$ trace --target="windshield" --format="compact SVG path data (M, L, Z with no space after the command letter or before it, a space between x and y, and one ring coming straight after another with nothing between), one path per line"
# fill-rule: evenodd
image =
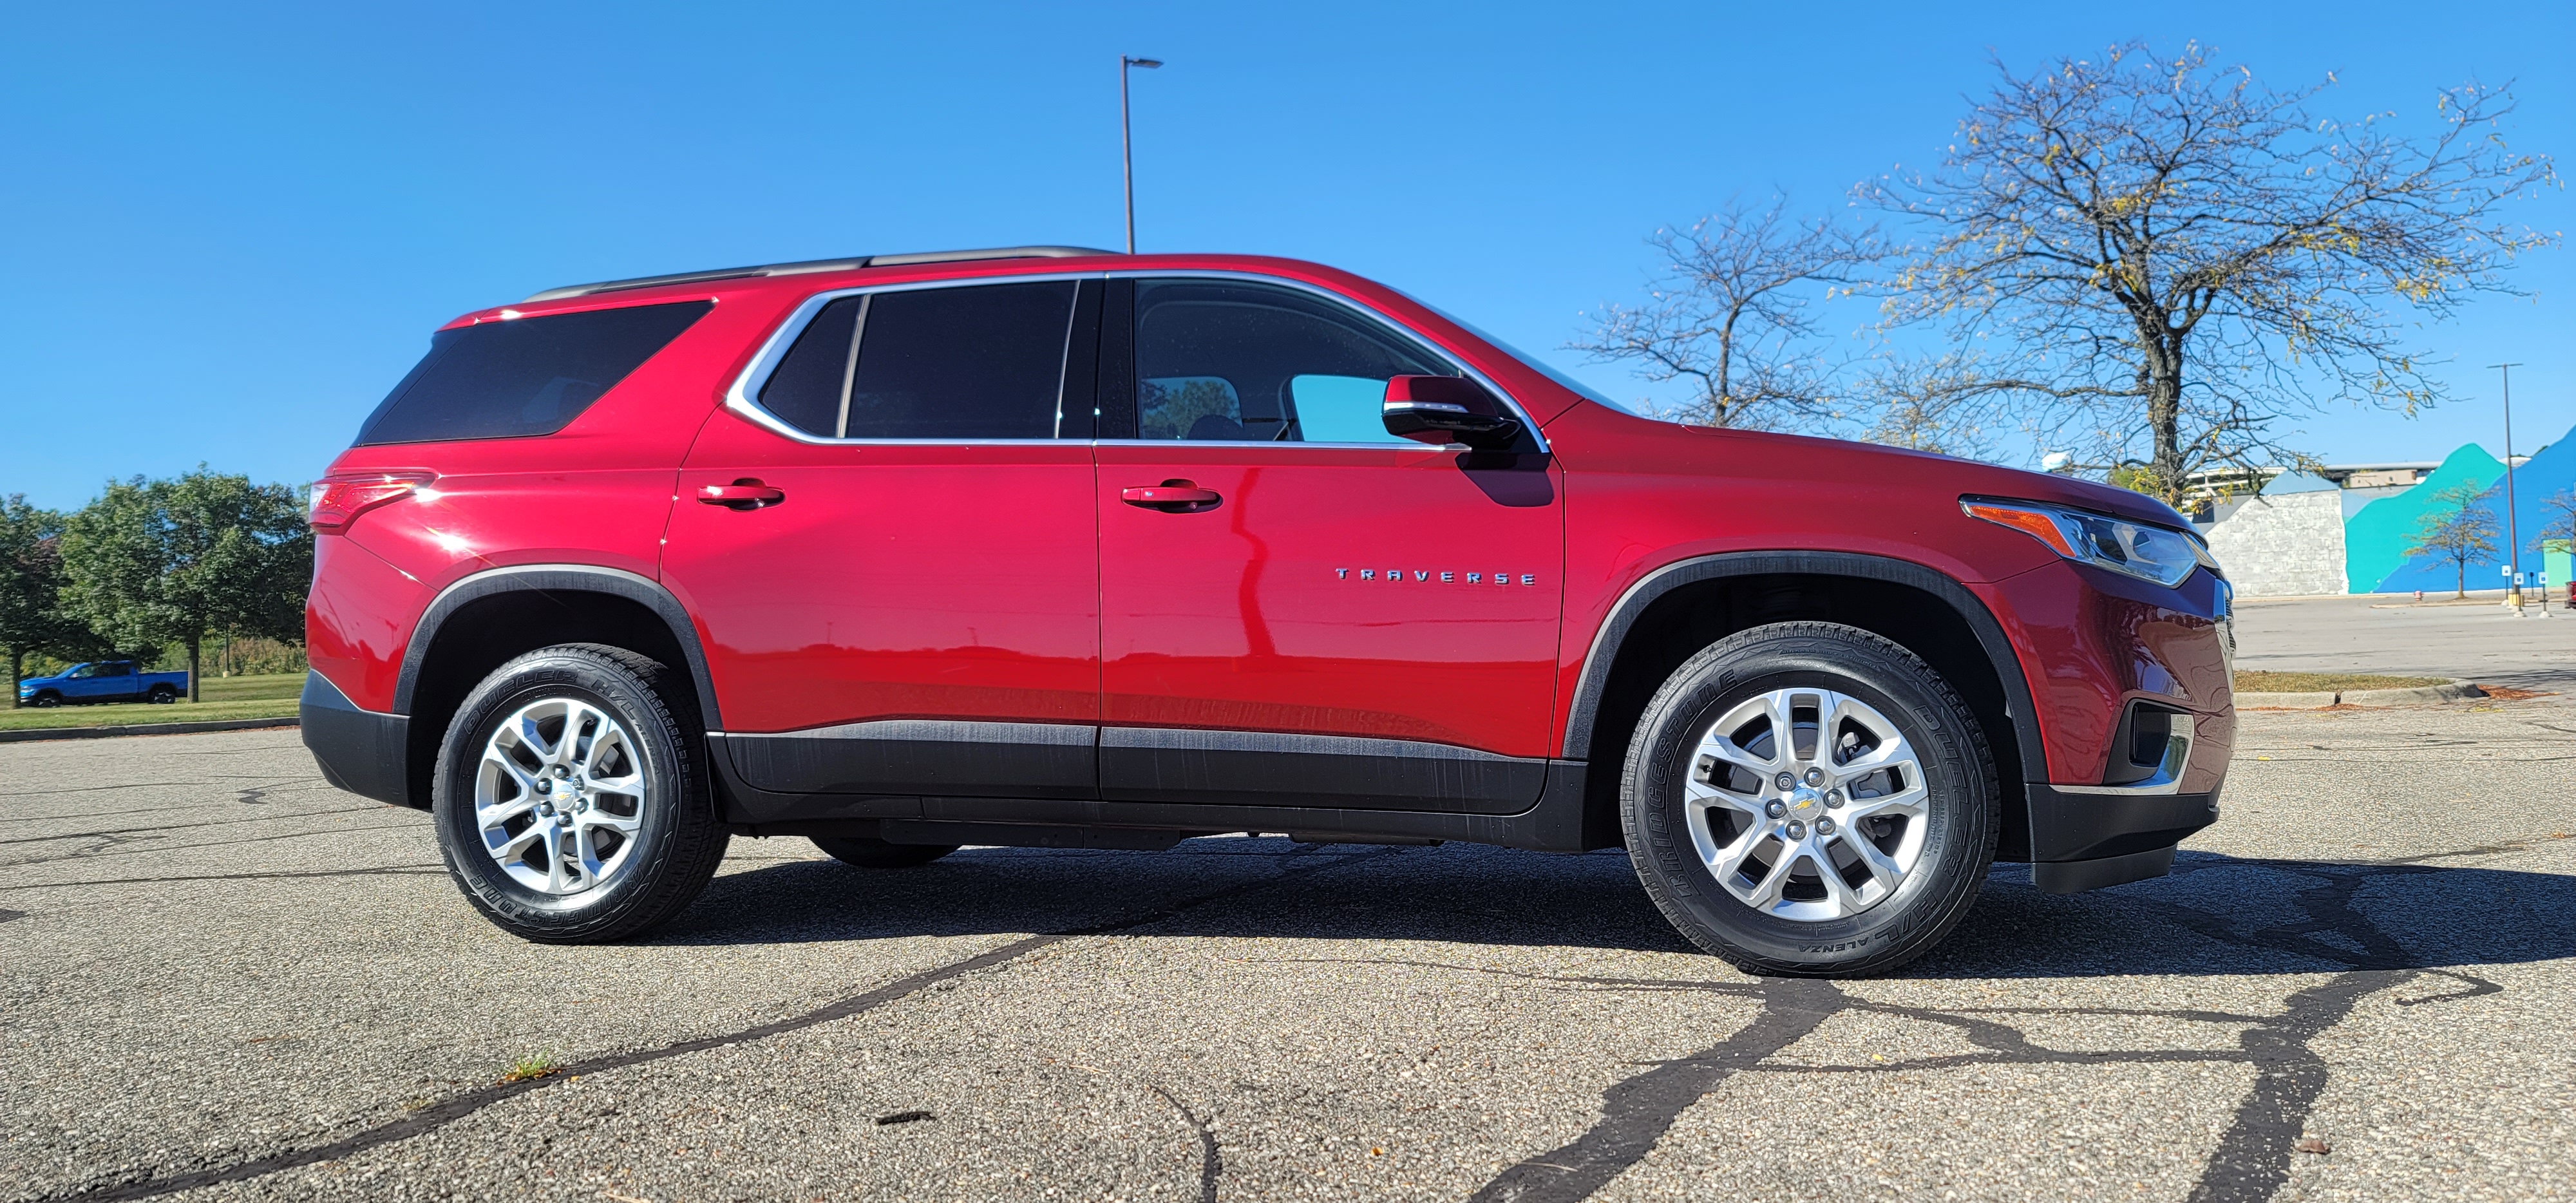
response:
M1632 407L1616 401L1555 368L1543 360L1509 343L1458 316L1407 293L1408 297L1559 385L1597 403L1634 416L1647 416Z

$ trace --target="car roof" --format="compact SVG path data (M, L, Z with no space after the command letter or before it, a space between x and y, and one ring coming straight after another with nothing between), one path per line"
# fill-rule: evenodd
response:
M523 304L580 297L600 293L678 284L759 277L821 273L867 268L1003 259L1099 257L1118 253L1094 248L1050 245L971 249L861 256L677 273L550 288L531 295Z

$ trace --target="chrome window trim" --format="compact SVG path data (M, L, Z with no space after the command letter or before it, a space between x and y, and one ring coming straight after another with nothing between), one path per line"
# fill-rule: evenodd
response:
M1483 372L1361 301L1315 285L1285 278L1240 271L1178 269L1099 272L1016 274L859 286L810 295L783 319L725 393L724 408L773 433L808 445L1003 445L1068 443L1063 439L907 439L815 436L779 419L760 406L756 397L796 339L826 304L845 297L892 292L998 284L1039 283L1109 279L1203 279L1264 284L1304 292L1340 306L1483 386L1505 404L1538 444L1538 454L1550 454L1550 445L1538 425L1512 394ZM1457 450L1464 444L1283 442L1093 439L1091 445L1174 447L1307 447L1327 449ZM1065 381L1060 367L1057 418L1060 431ZM1069 363L1069 334L1073 317L1069 317L1066 358Z
M1207 269L1152 270L1148 269L1121 269L1104 273L1108 279L1209 279L1265 284L1304 292L1343 307L1436 360L1459 370L1462 375L1480 384L1510 409L1537 443L1540 455L1550 453L1549 443L1536 422L1511 393L1481 371L1366 303L1320 286L1296 280L1250 272ZM1380 447L1394 444L1278 443L1282 446ZM1134 440L1163 445L1188 445L1180 441ZM1263 445L1240 442L1207 444L1232 446Z
M725 394L724 408L754 424L796 442L815 445L979 446L983 445L1062 444L1068 441L1056 438L854 438L812 435L776 417L758 403L757 396L797 338L826 305L843 298L897 292L988 285L1072 282L1101 279L1100 272L1020 274L884 284L833 290L812 295L792 310L762 345L750 364L737 376ZM849 377L844 376L844 413L836 429L846 429L846 411ZM1064 383L1060 359L1058 411L1060 421ZM1078 309L1078 294L1071 308Z

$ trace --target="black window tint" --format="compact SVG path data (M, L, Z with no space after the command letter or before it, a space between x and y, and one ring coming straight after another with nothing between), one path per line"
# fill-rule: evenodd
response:
M559 430L711 308L712 302L699 301L487 322L437 333L430 352L378 407L361 429L358 445L545 435Z
M1375 410L1386 379L1395 375L1458 375L1457 371L1339 305L1295 290L1257 285L1193 280L1139 281L1134 302L1134 376L1139 438L1199 441L1402 441L1384 431ZM1301 417L1300 404L1317 412Z
M761 389L758 400L768 412L808 433L829 437L837 434L850 365L848 352L864 297L844 297L827 304L804 330Z
M1069 281L870 293L860 319L859 354L850 386L844 437L856 438L975 439L1049 439L1057 436L1067 340L1077 286Z

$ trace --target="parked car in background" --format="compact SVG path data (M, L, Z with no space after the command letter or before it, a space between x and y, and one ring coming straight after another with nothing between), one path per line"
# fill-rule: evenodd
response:
M20 680L18 691L20 704L41 708L67 704L126 702L172 703L186 694L189 679L186 671L142 673L133 661L84 662L56 675Z
M338 787L429 811L450 875L487 918L530 940L595 942L639 933L677 914L713 876L730 835L803 837L857 867L919 866L967 844L1159 850L1191 837L1256 831L1342 844L1465 841L1565 853L1624 846L1652 899L1689 939L1758 973L1868 974L1921 955L1967 915L1993 860L2028 861L2040 889L2072 893L2167 873L2178 841L2213 822L2232 743L2230 587L2187 521L2160 502L2114 487L1883 447L1641 418L1402 292L1323 266L1284 259L1025 248L774 265L563 288L452 320L316 486L303 738Z

